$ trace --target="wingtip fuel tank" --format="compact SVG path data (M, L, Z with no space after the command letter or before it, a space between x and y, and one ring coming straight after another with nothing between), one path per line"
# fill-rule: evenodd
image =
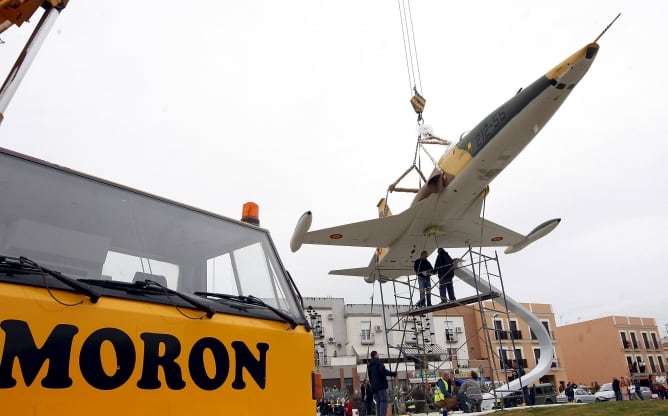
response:
M300 218L297 222L296 226L290 241L290 247L292 252L295 252L299 250L303 243L303 239L305 235L308 231L312 223L312 215L311 211L306 211Z

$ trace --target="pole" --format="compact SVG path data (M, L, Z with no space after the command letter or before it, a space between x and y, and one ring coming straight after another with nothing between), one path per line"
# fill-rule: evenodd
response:
M13 96L40 48L59 14L60 9L52 7L45 11L43 15L26 44L0 89L0 124L4 117L3 115L9 103Z

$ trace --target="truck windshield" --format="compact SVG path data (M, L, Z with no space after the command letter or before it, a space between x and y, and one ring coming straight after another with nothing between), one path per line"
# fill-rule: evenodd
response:
M94 279L127 282L150 280L183 293L207 292L260 298L267 304L297 318L302 315L292 281L287 277L267 230L234 220L32 159L0 148L0 255L27 257L44 266L76 279Z

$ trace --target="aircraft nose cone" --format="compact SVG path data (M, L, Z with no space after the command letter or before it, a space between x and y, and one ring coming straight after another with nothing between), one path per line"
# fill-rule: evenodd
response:
M590 44L587 48L586 53L585 55L586 59L593 59L596 55L599 49L599 45L595 43L594 44Z

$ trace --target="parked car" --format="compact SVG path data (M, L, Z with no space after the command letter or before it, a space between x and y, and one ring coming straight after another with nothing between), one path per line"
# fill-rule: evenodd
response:
M533 396L535 406L536 405L553 404L557 403L556 398L557 393L554 387L551 383L542 383L538 384L535 384L529 387L529 392L530 396Z
M645 400L649 400L653 399L653 396L650 388L645 386L640 386L639 389L639 395L641 399Z
M615 393L612 387L612 383L607 383L602 385L599 389L594 395L597 402L604 401L616 401Z
M592 394L586 389L580 388L576 388L574 391L574 403L591 403L596 401L596 396ZM561 392L556 398L557 403L567 403L567 398L565 392Z
M554 386L550 383L539 383L527 387L527 401L533 396L534 405L548 405L557 403L557 395ZM508 408L518 406L524 402L525 398L522 391L506 392L503 397L503 407ZM498 399L491 408L497 409L501 408L501 403Z

